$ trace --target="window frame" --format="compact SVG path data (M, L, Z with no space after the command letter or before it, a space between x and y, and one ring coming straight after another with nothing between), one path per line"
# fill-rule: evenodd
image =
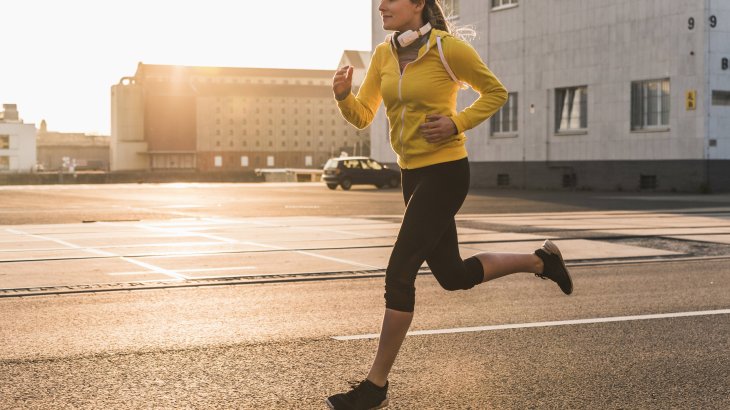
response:
M493 11L497 11L509 9L514 8L519 6L519 0L490 0L490 10ZM496 1L497 2L501 3L499 5L495 5Z
M630 83L630 119L629 123L631 132L646 132L669 131L671 122L671 79L670 77L633 81ZM657 99L660 110L653 112L649 109L650 100L649 91L646 90L652 83L656 84L661 91ZM649 125L649 116L653 113L657 115L658 123L655 125ZM643 96L639 97L635 96L634 93L637 86L642 88ZM637 98L642 98L640 112L635 112ZM663 120L665 111L663 109L666 101L668 108L666 111L666 124ZM634 122L640 115L642 123ZM664 85L666 82L667 88L666 93L664 93Z
M581 86L562 87L558 87L553 90L554 94L554 124L553 131L555 135L587 134L588 130L588 101L589 97L587 85L579 85ZM565 104L565 100L562 101L562 105L558 100L559 96L559 91L565 91L567 98L572 90L574 99L578 89L586 90L583 94L586 97L580 101L581 106L578 109L578 118L579 128L570 128L560 129L565 112L562 108ZM561 110L558 111L559 106L561 106ZM585 117L583 117L584 111L585 113ZM560 111L560 116L557 115Z
M498 138L511 137L517 137L519 130L519 92L509 92L507 101L505 103L490 119L490 137ZM507 121L510 125L509 130L504 130L503 121L504 123L504 110L507 109L509 114L515 114L513 115L508 115ZM499 123L499 131L495 130L498 121ZM514 124L514 128L512 128L512 124Z
M441 0L441 4L447 19L450 21L454 21L459 20L460 14L460 0ZM454 13L449 16L449 12Z

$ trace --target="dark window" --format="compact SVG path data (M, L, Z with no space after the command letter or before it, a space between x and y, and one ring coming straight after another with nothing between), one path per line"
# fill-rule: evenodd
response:
M712 90L712 105L726 106L730 106L730 91Z
M563 174L563 177L562 186L566 188L572 188L577 186L577 176L574 172L569 174Z
M510 184L510 179L509 174L498 174L497 177L497 186L509 186Z
M491 136L497 133L518 132L518 93L509 93L507 102L502 107L499 111L492 116L490 121L491 129Z
M658 80L652 80L631 82L631 130L640 130L649 128L664 127L669 126L670 102L670 79L662 79Z
M640 175L640 189L656 189L657 184L657 180L656 175Z
M559 88L555 90L555 132L571 130L587 129L587 87L583 86L581 87Z

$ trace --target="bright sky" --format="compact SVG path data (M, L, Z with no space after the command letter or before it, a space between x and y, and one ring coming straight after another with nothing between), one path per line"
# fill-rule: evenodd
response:
M324 69L335 69L344 49L370 50L371 0L199 0L0 0L0 13L2 24L0 47L0 103L16 103L24 122L39 125L45 118L51 131L110 134L110 87L122 77L135 74L137 63L213 66Z

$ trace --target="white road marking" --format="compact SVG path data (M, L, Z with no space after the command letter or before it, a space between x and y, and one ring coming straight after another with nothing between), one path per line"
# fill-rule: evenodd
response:
M653 314L583 319L514 324L497 325L474 327L413 331L407 333L407 336L460 333L514 329L544 327L568 325L585 324L617 322L643 320L686 317L730 314L730 309L715 310L658 314ZM340 336L336 336L332 339L344 341L352 340L375 339L379 338L380 334L362 334L364 335Z
M207 234L195 232L192 232L188 229L181 228L159 227L152 226L144 224L137 224L137 226L147 230L153 231L170 233L171 232L184 237L188 236L197 237L201 237L218 241L226 243L238 243L238 241L234 239L226 238L214 235Z
M125 257L121 257L121 259L130 263L143 267L160 274L166 275L179 280L185 280L189 278L175 271L159 267L148 263Z
M250 245L270 249L285 251L290 251L312 257L346 264L371 269L380 269L380 267L343 259L331 257L310 252L295 250L289 248L278 246L249 241L242 241L215 235L211 235L193 232L185 229L177 228L169 228L157 227L144 224L137 224L137 226L148 230L152 230L170 232L170 231L179 233L186 236L199 236L231 244L239 244Z
M175 272L182 273L205 272L223 271L242 270L252 270L257 268L254 266L242 266L238 267L234 267L212 268L190 269L179 269ZM143 271L131 271L127 272L112 272L107 275L114 276L139 275L156 273L157 272Z
M41 235L27 233L16 229L6 229L8 232L16 234L29 236L42 239L60 244L70 248L84 251L103 256L119 257L120 259L151 270L171 277L175 279L183 280L188 279L183 275L177 273L177 272L169 270L146 263L129 258L113 253L93 248L84 247L65 241Z
M284 251L289 251L316 258L347 264L355 266L364 267L370 269L381 269L382 267L375 266L352 261L318 254L299 250L293 250L289 248L278 246L259 243L249 241L247 242L240 242L247 244L260 247L265 248Z
M82 250L91 253L103 256L117 256L119 255L109 252L100 250L93 248L89 248L80 246L58 239L56 239L42 235L32 234L22 231L14 229L6 229L8 232L20 235L30 236L31 237L53 242L57 243L70 248L75 249Z

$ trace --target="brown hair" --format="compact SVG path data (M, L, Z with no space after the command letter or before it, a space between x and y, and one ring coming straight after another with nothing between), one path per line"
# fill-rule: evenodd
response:
M412 2L417 4L423 1L426 3L422 12L422 18L424 23L430 23L433 28L451 33L451 24L448 22L442 7L440 0L411 0Z

